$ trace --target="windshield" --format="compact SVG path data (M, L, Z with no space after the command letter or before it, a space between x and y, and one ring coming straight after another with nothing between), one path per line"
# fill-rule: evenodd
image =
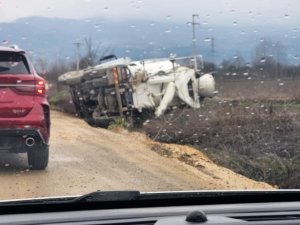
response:
M138 190L142 192L204 190L295 189L300 188L300 143L299 139L300 125L300 71L299 0L211 0L207 1L111 0L45 0L42 5L36 0L0 0L0 142L0 180L2 184L0 199L13 199L58 196L82 195L93 191ZM33 64L33 76L21 76L30 73L29 66ZM16 45L26 53L16 53Z

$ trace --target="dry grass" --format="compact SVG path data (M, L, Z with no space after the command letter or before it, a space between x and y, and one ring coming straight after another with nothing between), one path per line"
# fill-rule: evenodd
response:
M158 120L153 120L144 126L144 131L152 138L163 142L193 145L206 154L217 163L244 175L259 181L265 181L280 187L298 187L299 184L290 182L290 179L300 172L300 167L296 166L296 161L300 160L298 134L300 127L297 123L300 113L300 106L293 101L286 102L265 100L247 100L221 101L211 100L205 102L201 109L197 110L188 109L171 111L167 116Z
M241 100L250 99L262 99L267 100L265 99L274 100L293 100L300 99L300 91L299 87L300 83L300 79L279 79L267 80L263 79L261 80L257 79L253 80L244 79L244 80L239 79L235 80L217 80L217 87L219 92L218 97L224 99L243 99Z

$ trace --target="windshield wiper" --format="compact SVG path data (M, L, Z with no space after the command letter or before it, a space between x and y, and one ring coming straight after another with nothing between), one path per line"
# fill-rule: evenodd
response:
M0 201L0 207L6 205L13 205L36 204L56 204L81 203L114 202L131 201L140 200L141 196L140 192L138 191L95 191L97 192L92 192L81 196L73 197L58 197L40 198L26 199L20 200Z
M98 191L90 193L77 197L76 197L69 202L76 202L74 203L83 202L98 202L125 201L130 201L139 200L141 195L139 191Z
M45 205L49 204L64 205L84 205L95 202L98 208L100 203L102 207L109 207L116 204L120 207L131 203L135 205L145 205L149 204L153 206L156 205L164 206L169 205L179 205L212 204L245 203L257 202L286 201L300 201L300 190L251 190L249 191L204 191L170 192L165 192L141 193L138 191L98 191L86 194L81 196L65 197L42 198L22 200L0 201L0 207L8 205Z
M98 191L80 196L72 197L60 197L22 200L8 201L0 202L0 215L13 213L54 212L104 209L154 207L197 205L228 204L260 203L269 202L291 202L300 201L300 194L299 190L267 190L265 191L207 191L167 192L141 193L138 191Z

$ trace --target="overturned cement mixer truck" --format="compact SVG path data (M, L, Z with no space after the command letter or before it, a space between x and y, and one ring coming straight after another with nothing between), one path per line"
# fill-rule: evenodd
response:
M64 84L69 86L70 91L77 114L86 120L89 124L102 127L107 127L112 120L121 117L126 118L134 124L141 124L150 115L158 117L164 114L169 107L180 106L184 105L193 108L200 108L201 101L206 97L212 97L216 94L215 87L215 80L211 74L202 74L188 67L178 63L178 59L174 57L169 59L157 59L138 61L131 61L128 57L116 59L114 55L101 58L100 64L83 70L67 72L59 77L59 81Z

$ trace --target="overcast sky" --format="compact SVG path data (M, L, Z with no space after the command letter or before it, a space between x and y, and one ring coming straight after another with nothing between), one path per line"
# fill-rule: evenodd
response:
M287 24L297 26L300 20L300 13L298 13L300 6L300 0L0 0L0 22L10 22L22 17L35 16L57 17L68 18L77 18L79 19L97 17L102 17L115 20L134 19L145 19L153 21L161 20L168 20L176 22L185 22L190 19L192 13L200 14L199 22L213 24L231 24L235 25L244 24Z

